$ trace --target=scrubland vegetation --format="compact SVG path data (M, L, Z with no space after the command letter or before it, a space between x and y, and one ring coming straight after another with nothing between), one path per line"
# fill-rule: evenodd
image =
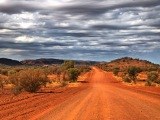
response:
M98 67L104 70L109 72L113 72L114 75L121 78L124 82L136 84L140 82L143 82L145 86L155 86L159 84L160 84L160 65L154 64L148 61L141 60L137 59L134 59L126 57L127 58L123 58L112 61L109 63L105 63L97 64L97 68ZM146 76L142 79L140 75L144 76Z
M11 87L11 89L10 90L14 93L12 94L17 95L23 91L29 92L32 93L36 92L42 88L44 88L49 84L55 83L59 84L60 87L64 87L65 86L69 83L72 82L76 82L79 75L90 71L90 67L82 65L78 65L77 67L73 61L66 61L61 65L54 65L39 67L41 66L27 66L9 67L5 67L1 69L0 70L0 87L3 91L3 89L6 85L10 85Z

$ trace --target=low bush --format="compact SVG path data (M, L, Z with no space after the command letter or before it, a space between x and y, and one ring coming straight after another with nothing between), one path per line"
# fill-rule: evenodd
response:
M15 88L19 90L22 90L23 89L28 92L35 92L41 88L41 86L46 86L46 85L49 81L47 75L44 70L40 69L26 69L28 70L23 70L15 74L12 74L9 78L12 84L14 84Z
M157 72L153 71L151 73L150 71L147 75L147 80L152 82L157 83L159 84L160 82L159 78L158 80L159 77Z
M69 80L72 82L76 82L78 77L80 73L79 69L75 68L69 68L68 70Z
M7 76L8 76L8 70L6 69L1 69L0 72L0 74Z
M16 95L20 94L23 88L20 86L16 85L15 84L11 90L14 95Z

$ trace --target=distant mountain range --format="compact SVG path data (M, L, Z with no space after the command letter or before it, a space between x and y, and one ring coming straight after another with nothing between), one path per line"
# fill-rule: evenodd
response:
M55 64L60 64L64 63L65 60L59 59L47 59L45 58L33 60L27 60L19 61L6 58L0 58L0 64L11 66L25 65L36 66L50 65ZM88 61L76 60L72 60L75 61L75 64L80 65L80 64L83 65L93 65L99 63L95 61Z
M11 66L15 66L22 65L22 63L16 60L14 60L6 58L0 58L0 64Z
M157 65L146 60L134 59L135 58L125 57L124 58L120 58L120 59L113 60L110 62L102 62L90 61L74 60L72 61L75 61L75 64L80 65L80 64L83 65L91 65L100 64L104 66L105 68L107 65L107 69L118 67L120 68L124 68L128 66L135 66L144 67L149 66L153 66ZM2 65L15 66L22 65L39 66L47 65L60 64L64 63L65 60L59 59L49 59L45 58L33 60L27 60L19 61L6 58L0 58L0 64Z

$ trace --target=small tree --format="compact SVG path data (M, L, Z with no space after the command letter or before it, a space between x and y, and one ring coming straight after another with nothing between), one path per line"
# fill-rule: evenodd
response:
M140 68L135 66L132 66L127 68L127 73L131 80L134 80L132 81L136 84L137 81L136 78L139 72L141 72L141 69Z
M74 82L77 81L78 75L79 77L80 71L76 68L69 68L68 71L68 73L70 81Z
M158 81L158 77L159 77L157 72L151 71L153 72L149 72L147 75L148 82L149 81L157 83L160 83L159 79Z

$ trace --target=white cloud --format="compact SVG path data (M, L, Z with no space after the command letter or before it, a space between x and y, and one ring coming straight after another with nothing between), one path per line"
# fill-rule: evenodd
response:
M20 42L25 43L29 43L34 41L36 40L32 37L24 36L20 36L16 38L15 39L15 40L18 44Z
M8 2L6 1L8 0L0 0L0 4L2 4L2 5Z
M26 51L28 50L24 50L14 49L7 48L9 49L2 49L1 52L7 54L12 54L10 55L14 54Z
M12 33L14 31L6 29L2 29L2 31L0 28L0 34L4 34L3 33L7 34L8 33Z
M56 23L55 26L62 27L68 27L70 24L66 22L62 22L60 23Z

